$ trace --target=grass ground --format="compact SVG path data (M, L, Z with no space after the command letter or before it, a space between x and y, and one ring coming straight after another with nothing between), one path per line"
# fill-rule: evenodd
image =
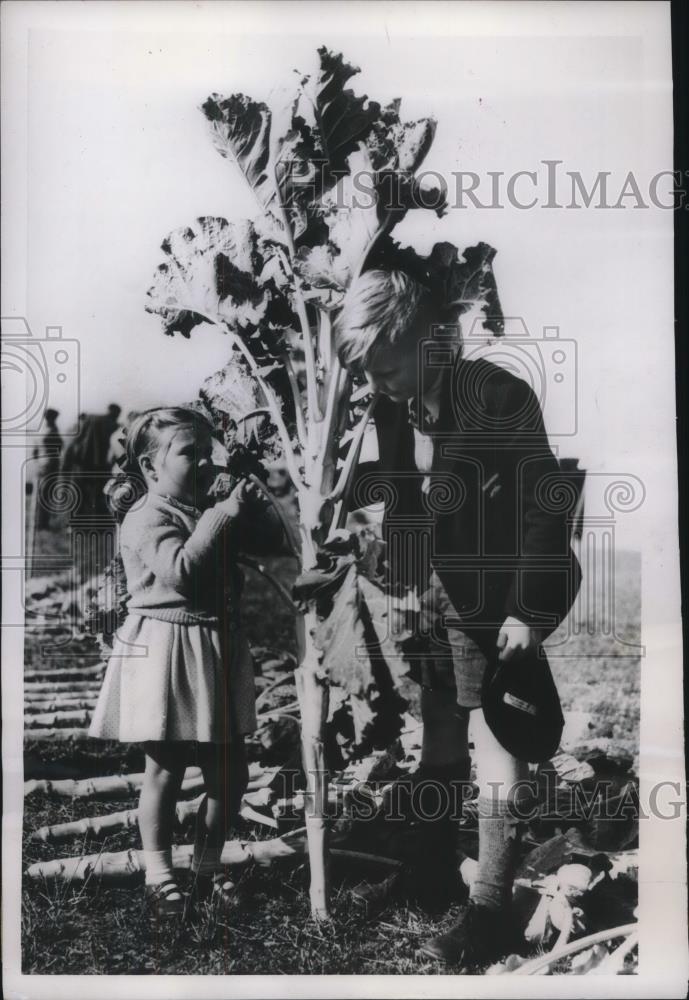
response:
M452 971L431 961L420 962L413 956L418 940L446 928L457 917L458 902L437 914L404 900L394 901L379 920L365 924L350 907L347 889L368 873L334 868L332 920L320 926L309 920L308 869L301 859L262 869L252 865L241 871L238 880L238 906L228 914L206 905L195 920L178 931L163 931L151 925L142 910L141 885L110 886L93 880L81 887L24 880L22 917L23 971L27 974L434 974ZM621 648L611 636L583 632L558 649L571 655L551 658L564 707L594 713L597 719L593 735L610 736L637 745L639 712L639 659L618 657ZM38 826L137 806L135 799L100 803L36 798L27 800L24 817L24 866L53 857L139 847L137 833L127 830L98 843L79 838L55 848L29 838ZM62 760L67 767L76 763L81 774L139 770L143 759L137 749L92 741L79 745L76 760L73 746L27 743L27 777L38 775L44 762ZM247 576L244 613L251 643L293 649L290 618L270 589L250 571ZM618 558L616 608L619 635L629 642L638 642L640 561L634 553L621 553ZM37 627L26 631L27 663L48 662L45 628ZM289 559L270 560L271 568L287 581L292 570ZM411 684L405 694L416 708L416 689ZM65 539L46 537L43 542L61 548ZM248 827L236 833L253 837Z

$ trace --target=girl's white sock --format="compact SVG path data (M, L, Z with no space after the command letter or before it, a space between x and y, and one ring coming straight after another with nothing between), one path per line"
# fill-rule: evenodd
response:
M146 868L145 873L145 881L147 885L158 884L174 878L172 863L172 849L168 849L157 851L143 851Z
M221 860L223 847L212 847L196 843L194 847L194 852L192 862L192 872L199 874L212 874L223 871L223 866Z

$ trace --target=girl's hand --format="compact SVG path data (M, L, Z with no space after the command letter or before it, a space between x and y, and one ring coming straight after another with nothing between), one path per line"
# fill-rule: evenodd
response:
M256 488L255 484L243 478L234 488L227 499L216 505L231 516L237 517L245 510L248 503L256 495Z
M496 643L499 653L498 660L503 661L508 661L516 654L521 653L537 645L538 641L538 635L537 631L515 617L508 617L503 624L499 632Z

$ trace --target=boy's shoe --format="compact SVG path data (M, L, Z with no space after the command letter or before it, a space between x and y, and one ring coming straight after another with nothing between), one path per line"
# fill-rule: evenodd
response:
M178 918L185 914L187 902L186 897L177 882L173 879L169 879L161 883L146 885L144 898L146 908L151 918L162 920ZM174 900L173 896L179 897Z
M445 933L429 939L421 944L418 950L420 956L464 967L485 967L520 949L520 943L510 914L479 905L470 900L458 922Z

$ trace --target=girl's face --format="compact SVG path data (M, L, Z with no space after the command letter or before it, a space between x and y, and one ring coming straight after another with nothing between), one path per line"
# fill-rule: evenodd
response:
M168 495L181 502L196 506L206 495L213 481L212 448L212 439L210 434L203 431L197 431L190 427L171 427L161 432L159 446L154 454L150 456L145 470L150 489L160 495Z

